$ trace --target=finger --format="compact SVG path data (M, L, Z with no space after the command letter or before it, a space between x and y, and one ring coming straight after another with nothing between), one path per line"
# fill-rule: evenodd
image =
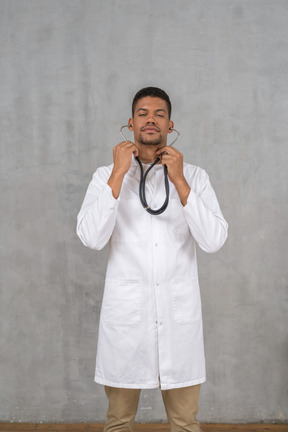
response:
M179 154L180 152L178 150L174 148L169 146L164 146L166 147L163 147L157 150L156 154L158 154L158 155L166 152L168 154Z
M160 158L161 160L168 161L175 161L175 162L177 161L177 157L176 157L173 155L168 154L166 153L167 154L162 154Z
M126 148L130 150L134 153L137 152L137 156L138 154L138 150L136 146L133 142L129 142L129 145L128 143Z
M174 164L175 161L174 158L167 156L163 157L160 160L161 164L164 165L170 166Z
M159 149L156 151L157 156L158 155L162 155L166 150L167 153L167 147L163 147Z
M128 150L135 154L135 156L138 156L138 150L136 146L133 142L129 141L125 141L127 142L123 142L123 146L120 147L123 149Z
M123 147L129 147L136 144L132 143L134 142L128 141L124 141L118 144L120 145L118 146Z

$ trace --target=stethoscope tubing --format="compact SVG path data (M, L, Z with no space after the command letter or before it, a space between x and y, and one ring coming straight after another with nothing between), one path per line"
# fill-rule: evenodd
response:
M165 211L168 205L169 201L169 186L168 173L167 166L165 165L163 166L164 172L164 182L165 186L166 198L162 206L156 210L152 210L148 204L146 198L145 188L146 182L146 178L149 173L154 166L161 160L158 156L155 160L143 175L143 167L141 161L137 155L136 159L139 164L140 168L140 174L139 193L139 197L142 205L147 212L152 215L159 215Z
M150 208L147 202L145 189L146 181L147 176L153 167L160 161L160 157L157 157L150 167L146 171L144 175L143 165L139 157L135 157L139 165L140 169L139 197L141 203L143 207L149 214L154 215L159 215L163 213L166 209L169 203L169 189L168 170L166 165L163 166L164 174L164 182L165 186L166 198L163 204L160 208L154 210ZM125 125L120 128L120 133L123 139L127 142L127 138L124 135L122 131L123 128L128 127L128 125ZM177 136L169 146L173 145L180 135L180 133L174 128L171 130L177 132Z

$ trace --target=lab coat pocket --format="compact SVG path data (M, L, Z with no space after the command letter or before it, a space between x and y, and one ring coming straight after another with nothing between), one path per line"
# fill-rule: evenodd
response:
M174 316L175 321L180 324L189 324L201 320L201 302L198 279L196 278L192 279L176 280L172 282L173 310Z
M104 321L111 326L132 326L137 324L140 322L141 302L141 281L128 279L117 280L109 279L106 281L103 299L102 310L102 316Z

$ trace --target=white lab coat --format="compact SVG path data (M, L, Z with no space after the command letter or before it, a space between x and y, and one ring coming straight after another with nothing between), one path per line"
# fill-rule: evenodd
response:
M100 318L98 345L96 364L95 381L108 386L127 388L153 388L170 389L199 384L205 381L205 362L203 342L202 317L195 246L196 242L205 252L216 252L225 242L227 235L227 227L205 170L184 163L184 175L191 188L187 204L183 208L174 185L170 182L170 202L165 212L157 216L148 214L143 208L139 199L139 188L140 168L133 156L131 167L124 179L119 198L115 200L107 183L114 165L99 168L94 174L78 216L77 233L84 245L93 249L101 249L109 241L110 245L106 279ZM156 165L148 175L146 184L147 200L151 208L158 208L164 203L165 195L162 165Z

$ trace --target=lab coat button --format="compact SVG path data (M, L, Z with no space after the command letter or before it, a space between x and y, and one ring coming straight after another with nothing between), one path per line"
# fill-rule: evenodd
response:
M155 243L155 247L158 247L158 243Z
M159 283L157 281L156 286L159 286Z

